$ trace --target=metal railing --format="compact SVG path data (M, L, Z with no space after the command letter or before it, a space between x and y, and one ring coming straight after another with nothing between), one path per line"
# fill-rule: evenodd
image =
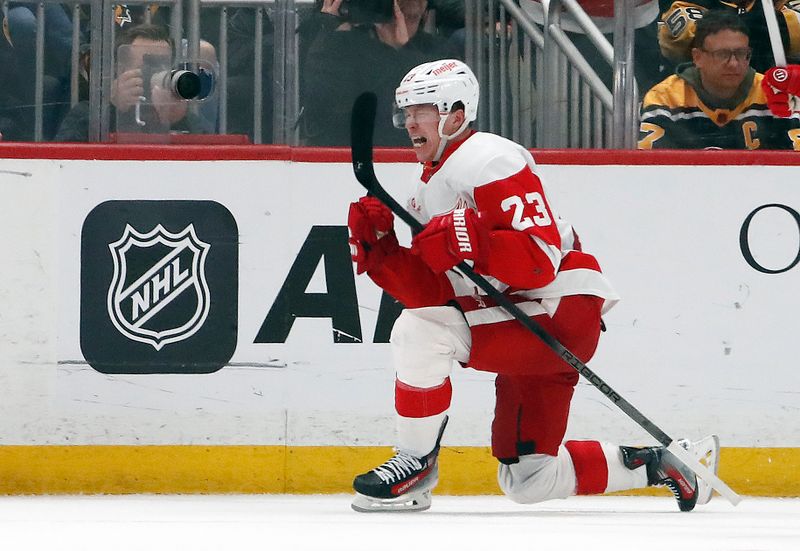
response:
M536 67L541 67L544 42L542 33L515 3L509 0L466 0L466 45L465 60L473 68L481 86L482 99L477 122L477 128L501 134L525 145L532 145L542 129L533 127L541 118L537 115L541 102L537 101L543 87L542 73L536 71Z
M466 60L473 68L481 84L482 96L477 128L502 134L528 147L634 148L638 120L638 100L633 68L633 0L615 1L614 45L610 43L575 0L542 0L543 20L537 23L515 0L466 0ZM253 143L300 144L297 122L300 112L300 73L298 23L301 10L313 10L313 0L124 0L127 6L158 5L169 9L170 33L176 44L182 44L189 58L197 58L200 47L202 16L214 10L219 21L218 34L214 44L219 65L218 86L219 94L218 133L229 132L231 109L237 109L236 98L231 98L229 84L230 12L235 9L237 17L249 18L252 26L252 79L250 83L252 120L248 133ZM79 55L81 36L89 38L91 61L89 75L90 141L106 141L111 133L111 84L114 78L115 0L14 0L20 4L30 4L36 16L33 140L43 141L43 123L46 19L43 12L46 4L68 5L72 18L72 52L70 60L69 104L75 105L79 98ZM565 14L578 24L601 57L614 70L611 90L560 26ZM263 127L265 109L271 109L272 128ZM272 34L272 52L265 49L265 34ZM270 66L271 81L265 80L264 66ZM3 9L8 8L8 0L2 0Z
M529 147L569 148L633 148L638 127L638 96L633 71L633 45L634 41L633 0L615 1L615 26L613 47L576 0L546 0L542 1L543 19L539 24L513 0L467 0L467 62L475 68L483 93L478 128L500 133ZM561 27L562 15L567 13L581 28L602 59L613 69L613 86L611 90Z

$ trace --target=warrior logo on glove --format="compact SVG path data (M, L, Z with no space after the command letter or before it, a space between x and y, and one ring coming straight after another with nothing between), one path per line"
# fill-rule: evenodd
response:
M472 248L469 233L466 228L465 209L456 209L453 214L453 222L456 238L458 242L459 252L472 252Z
M460 208L446 214L434 217L427 225L412 241L412 252L420 257L434 272L439 273L446 271L463 261L470 260L475 262L476 266L483 263L487 252L485 244L488 239L488 230L481 222L478 214L475 210L467 208Z

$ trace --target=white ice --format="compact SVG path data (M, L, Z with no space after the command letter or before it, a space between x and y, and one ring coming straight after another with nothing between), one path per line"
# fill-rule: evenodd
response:
M502 551L550 550L623 551L790 551L800 550L800 499L747 498L736 508L719 498L691 513L680 513L671 497L578 497L523 507L499 496L461 497L435 495L431 510L419 513L354 513L350 508L350 495L305 496L167 496L62 496L0 497L0 549L14 551L59 551L264 550L359 551L363 550Z

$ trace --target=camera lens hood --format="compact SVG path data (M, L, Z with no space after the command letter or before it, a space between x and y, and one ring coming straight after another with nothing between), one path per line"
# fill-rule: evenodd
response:
M195 99L201 93L201 80L198 74L187 70L172 70L170 77L170 89L178 97L187 100Z

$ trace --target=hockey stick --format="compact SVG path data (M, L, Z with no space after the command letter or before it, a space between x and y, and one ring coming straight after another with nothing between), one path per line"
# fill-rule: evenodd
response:
M764 12L765 19L776 67L785 67L787 64L784 48L778 24L773 0L761 0L762 7Z
M613 389L599 376L479 274L475 273L467 263L462 261L455 267L465 276L540 339L563 360L580 374L632 419L732 504L737 505L742 498L689 452L670 437ZM381 201L416 233L425 227L394 199L381 185L374 172L372 139L377 101L375 93L367 92L360 95L354 103L351 121L351 138L352 160L355 176L368 193Z

